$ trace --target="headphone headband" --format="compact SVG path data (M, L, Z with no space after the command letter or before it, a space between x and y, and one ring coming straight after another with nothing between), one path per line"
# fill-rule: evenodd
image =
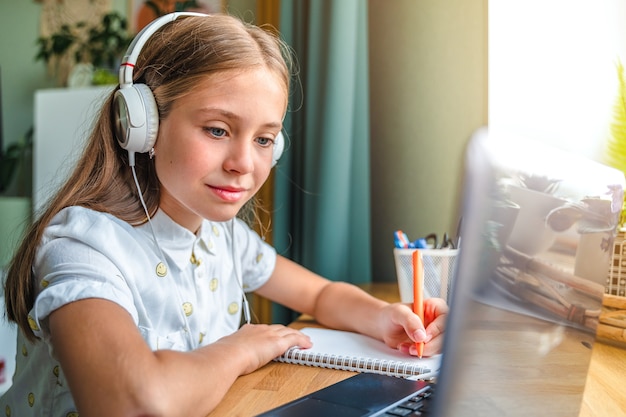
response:
M129 46L126 53L122 59L119 71L119 83L121 88L132 85L133 81L133 71L138 57L146 42L158 29L182 16L208 16L207 14L192 12L175 12L157 18L146 26L138 33Z

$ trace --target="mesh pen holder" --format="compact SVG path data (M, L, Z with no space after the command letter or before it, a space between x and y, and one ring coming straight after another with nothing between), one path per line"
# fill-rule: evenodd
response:
M455 272L458 249L404 249L394 248L394 257L401 301L404 303L409 303L413 302L413 266L412 255L414 251L418 250L421 252L424 269L424 286L423 293L425 298L437 297L442 298L449 302L451 284Z

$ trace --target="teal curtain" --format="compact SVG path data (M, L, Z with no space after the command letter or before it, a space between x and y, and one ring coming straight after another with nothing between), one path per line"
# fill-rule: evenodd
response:
M280 32L287 43L293 48L299 68L298 78L293 86L285 127L288 138L287 148L277 167L275 178L275 195L273 219L274 245L279 253L330 279L358 283L371 282L369 144L369 115L367 17L367 2L360 0L281 0ZM291 313L274 305L273 322L288 322L293 318Z

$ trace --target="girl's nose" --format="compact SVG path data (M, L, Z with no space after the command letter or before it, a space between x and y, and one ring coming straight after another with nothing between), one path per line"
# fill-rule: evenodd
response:
M242 140L243 141L233 140L230 147L226 158L224 162L224 169L230 172L235 172L240 174L249 173L254 169L253 148L253 142Z

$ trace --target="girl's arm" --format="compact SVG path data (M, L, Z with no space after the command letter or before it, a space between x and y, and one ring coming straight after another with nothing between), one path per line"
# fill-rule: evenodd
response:
M374 297L355 286L347 283L330 281L283 257L278 256L275 270L270 280L256 292L261 295L297 311L312 315L320 323L331 328L352 331L368 335L383 341L390 346L416 355L415 342L426 342L424 354L428 356L441 351L448 307L443 299L426 299L425 304L425 321L424 325L408 304L397 303L390 304Z
M237 377L255 370L294 345L311 346L308 338L297 331L280 325L246 325L232 335L223 338L212 344L190 352L180 352L168 350L151 351L142 338L131 316L117 304L103 299L86 299L68 304L52 312L49 319L52 346L66 377L80 416L205 416L218 404Z

